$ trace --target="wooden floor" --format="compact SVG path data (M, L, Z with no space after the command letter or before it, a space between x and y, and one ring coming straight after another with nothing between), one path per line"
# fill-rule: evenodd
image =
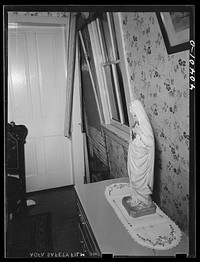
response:
M78 237L77 213L76 204L76 194L75 190L73 186L68 186L60 188L42 191L28 194L28 199L32 199L32 200L36 201L36 206L28 206L28 215L32 215L48 211L52 212L52 233L54 245L54 252L63 252L67 253L74 252L80 252L80 247Z

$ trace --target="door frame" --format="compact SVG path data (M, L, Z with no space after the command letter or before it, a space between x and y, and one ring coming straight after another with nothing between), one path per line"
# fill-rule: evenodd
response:
M8 29L11 28L17 29L18 26L40 26L57 27L61 27L64 29L65 43L65 52L66 56L65 59L65 63L67 63L68 46L69 32L69 25L70 21L69 21L64 17L55 17L35 16L23 15L9 14L8 19ZM74 134L72 134L71 143L71 147L70 158L72 162L72 184L83 184L84 182L85 171L84 168L84 163L83 140L83 135L80 129L82 123L81 116L81 112L78 117L73 117L74 130ZM77 95L80 95L79 90L80 79L79 72L77 72L78 76L78 82L74 80L74 93L76 92ZM76 158L76 154L78 153L80 162L78 168L76 162L75 164ZM78 99L78 106L80 107L79 111L81 110L80 99ZM76 144L77 138L80 143L78 147ZM76 64L78 61L77 52L76 54ZM64 123L63 125L63 137L64 135ZM75 111L72 111L73 116ZM70 139L67 136L66 139ZM76 67L76 72L78 69ZM6 84L5 86L7 86L7 82ZM77 41L76 44L77 47Z
M58 27L62 27L64 28L65 42L65 52L67 56L68 43L69 29L69 22L68 20L67 22L65 17L59 18L61 17L53 17L37 16L23 15L9 14L8 17L8 29L11 28L16 28L16 30L18 26L39 26ZM65 61L67 61L67 57L65 57Z

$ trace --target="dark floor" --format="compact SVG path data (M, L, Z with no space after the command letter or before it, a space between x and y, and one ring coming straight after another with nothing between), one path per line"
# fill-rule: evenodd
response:
M79 240L79 233L78 228L76 200L77 196L73 185L64 187L46 190L30 193L27 194L27 199L31 199L35 201L36 205L28 207L27 215L32 215L47 212L51 212L52 216L52 232L54 251L56 253L76 253L81 252L81 248ZM97 158L93 158L90 162L90 168L91 182L94 182L102 180L109 179L109 173L107 167L101 162Z
M77 211L76 206L76 194L75 190L73 186L65 187L54 189L37 192L28 194L28 199L32 199L32 200L36 201L36 206L28 206L28 215L33 215L39 213L50 211L52 214L52 233L54 248L54 252L63 252L67 253L72 252L80 252L80 247L78 237Z

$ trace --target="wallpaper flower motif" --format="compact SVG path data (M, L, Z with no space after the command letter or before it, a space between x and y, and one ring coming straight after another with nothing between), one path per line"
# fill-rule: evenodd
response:
M126 60L128 66L132 97L140 100L143 104L146 110L154 130L156 145L156 159L159 176L157 176L159 186L158 190L161 208L186 232L188 228L188 206L189 184L189 55L188 51L180 52L168 56L157 19L155 13L143 12L140 13L121 13L124 42L125 42Z

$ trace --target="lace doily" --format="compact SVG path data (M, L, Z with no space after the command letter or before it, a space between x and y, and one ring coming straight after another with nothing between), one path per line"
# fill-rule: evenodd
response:
M131 187L129 183L116 183L110 185L106 187L105 192L106 198L110 204L113 208L120 220L127 230L133 239L143 246L153 249L162 250L166 250L174 247L180 242L181 236L181 232L179 228L156 204L156 213L142 217L134 218L130 216L124 207L122 203L122 197L131 195L132 191Z

